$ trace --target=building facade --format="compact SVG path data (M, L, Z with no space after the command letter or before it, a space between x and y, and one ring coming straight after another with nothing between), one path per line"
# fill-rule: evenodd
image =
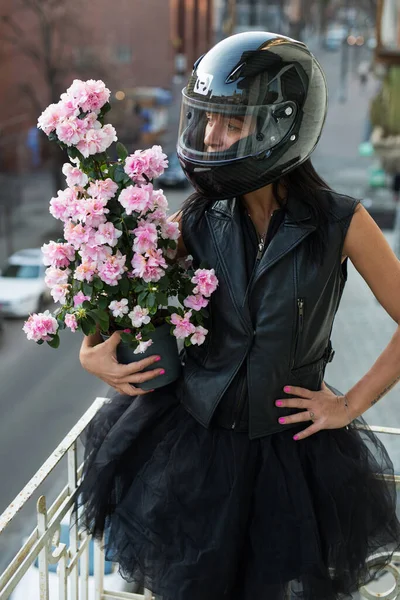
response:
M199 54L204 53L213 41L213 0L112 0L97 0L89 6L85 0L61 0L57 4L43 0L34 11L24 1L2 0L0 7L0 84L2 91L0 99L0 171L18 171L32 167L40 167L45 159L47 142L35 130L37 118L42 110L50 103L58 100L60 93L76 78L102 78L112 91L113 113L119 127L126 127L125 138L134 140L138 131L150 126L141 117L142 105L149 107L165 103L176 71L186 74Z

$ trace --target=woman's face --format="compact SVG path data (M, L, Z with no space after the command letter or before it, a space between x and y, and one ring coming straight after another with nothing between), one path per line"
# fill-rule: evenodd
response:
M250 116L229 116L208 112L206 115L207 121L204 138L204 142L207 152L220 152L229 149L233 144L241 139L255 132L256 121L254 117Z

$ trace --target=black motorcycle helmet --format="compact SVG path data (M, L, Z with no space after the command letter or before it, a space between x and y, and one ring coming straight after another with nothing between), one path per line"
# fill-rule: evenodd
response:
M303 43L282 35L264 32L244 32L222 40L196 62L186 87L182 91L182 105L177 150L184 173L198 191L211 199L229 198L258 189L276 180L305 161L313 151L320 137L327 111L327 92L326 79L319 63Z

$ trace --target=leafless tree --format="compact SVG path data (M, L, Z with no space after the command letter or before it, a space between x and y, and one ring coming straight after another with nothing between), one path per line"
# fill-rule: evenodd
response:
M91 52L90 33L83 24L84 0L13 0L8 11L0 12L1 40L9 44L10 52L21 54L31 62L35 73L43 80L44 86L37 86L32 72L22 72L18 89L14 91L29 100L29 108L35 121L47 104L58 102L61 93L71 81L72 76L96 78L106 78L109 71L104 57L99 57L98 53ZM65 156L54 143L49 149L52 154L52 168L55 188L59 190L63 183L61 168ZM45 98L39 95L37 91L45 89Z

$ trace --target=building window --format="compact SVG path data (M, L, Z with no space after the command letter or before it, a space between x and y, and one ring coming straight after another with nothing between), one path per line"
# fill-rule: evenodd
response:
M130 46L120 45L121 46L117 46L115 53L116 61L120 63L130 63L132 60L132 51Z

